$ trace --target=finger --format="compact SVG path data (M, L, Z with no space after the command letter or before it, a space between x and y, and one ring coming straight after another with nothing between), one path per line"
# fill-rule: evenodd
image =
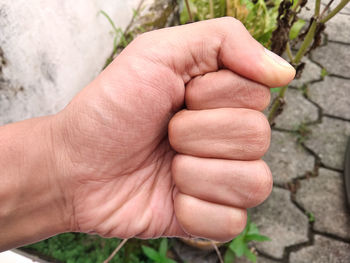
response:
M257 111L246 109L220 108L222 109L216 109L196 111L184 110L176 114L169 122L168 133L169 141L173 149L179 153L201 157L225 159L246 160L256 160L261 158L267 150L270 142L270 126L265 116L261 113Z
M187 109L194 110L222 108L247 108L262 111L267 107L270 101L270 90L265 86L240 76L233 72L225 69L214 72L208 73L202 76L199 76L193 79L186 85L185 98Z
M252 161L237 161L205 158L201 158L185 155L177 154L173 160L171 169L173 178L178 189L181 192L206 201L234 207L247 208L256 206L265 200L272 190L272 178L271 173L268 167L262 160Z
M202 75L206 73L216 71L220 68L226 68L241 75L270 87L274 87L286 85L294 78L295 72L294 68L281 58L273 53L267 50L251 36L242 23L231 17L222 18L203 21L182 26L170 28L154 31L141 35L135 43L139 42L138 49L140 54L146 55L152 62L167 66L183 79L185 83L195 76ZM159 40L155 46L155 39Z
M174 202L174 207L176 216L184 231L192 236L206 238L219 241L229 241L242 232L245 226L247 217L246 210L217 204L204 201L188 195L178 192L175 197Z

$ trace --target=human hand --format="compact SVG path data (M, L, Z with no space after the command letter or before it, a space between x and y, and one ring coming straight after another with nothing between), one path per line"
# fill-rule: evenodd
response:
M286 85L294 76L295 72L292 67L265 51L263 47L252 38L239 21L229 18L222 18L143 34L131 43L104 72L76 96L64 110L53 117L53 135L58 167L62 172L56 183L64 194L67 214L71 215L70 230L99 234L108 237L128 238L132 237L149 238L164 236L197 236L223 241L231 239L244 229L246 219L246 208L258 205L269 195L272 185L271 174L266 164L260 159L269 147L270 131L268 122L261 112L269 103L269 87Z

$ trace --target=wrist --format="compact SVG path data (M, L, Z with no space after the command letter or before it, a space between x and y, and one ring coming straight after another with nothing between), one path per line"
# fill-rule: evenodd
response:
M7 249L38 241L59 233L65 232L70 230L70 209L63 186L63 175L60 169L60 160L61 156L55 151L60 148L54 138L53 127L55 116L51 117L42 117L0 127L0 149L1 153L0 164L0 175L2 183L0 187L0 227L1 231L0 242L0 250Z
M59 216L60 222L56 222L61 226L63 232L75 231L74 222L74 216L72 187L74 183L73 180L73 171L65 139L64 132L65 127L58 114L47 117L44 121L43 126L46 127L47 133L45 134L47 143L45 151L48 157L47 161L48 173L51 183L50 182L52 197L57 205L57 211Z

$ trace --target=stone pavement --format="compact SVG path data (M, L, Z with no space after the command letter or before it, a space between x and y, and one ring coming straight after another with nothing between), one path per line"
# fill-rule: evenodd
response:
M326 41L305 60L306 66L301 79L292 82L286 96L286 105L282 114L276 118L276 124L272 132L271 148L264 159L270 166L275 182L273 191L269 199L260 206L251 211L252 219L259 227L262 233L270 237L273 241L254 244L259 255L258 262L327 263L350 262L350 211L346 206L343 179L343 160L347 141L350 137L350 12L348 5L345 10L334 19L330 21L324 36Z

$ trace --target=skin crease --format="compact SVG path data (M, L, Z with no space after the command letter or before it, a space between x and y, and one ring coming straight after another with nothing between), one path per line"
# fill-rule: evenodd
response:
M269 87L285 85L293 79L295 72L293 68L280 65L265 54L263 47L252 38L239 21L229 18L222 18L143 34L135 40L115 59L113 63L89 85L79 93L65 109L52 117L53 142L57 161L61 174L56 183L64 195L66 214L70 215L69 230L92 233L108 237L131 238L129 237L154 238L162 236L198 236L223 241L231 239L245 228L246 208L260 203L267 198L272 186L271 175L266 165L258 161L267 149L270 136L269 125L260 112L269 102ZM200 188L195 183L198 174L190 174L188 166L195 170L202 169L212 176L208 183L215 186L209 187L204 179ZM228 189L222 183L227 170L226 165L233 172L237 170L236 177L237 184ZM199 159L174 158L178 153L189 154ZM177 114L187 104L187 109ZM211 194L204 193L210 189Z

